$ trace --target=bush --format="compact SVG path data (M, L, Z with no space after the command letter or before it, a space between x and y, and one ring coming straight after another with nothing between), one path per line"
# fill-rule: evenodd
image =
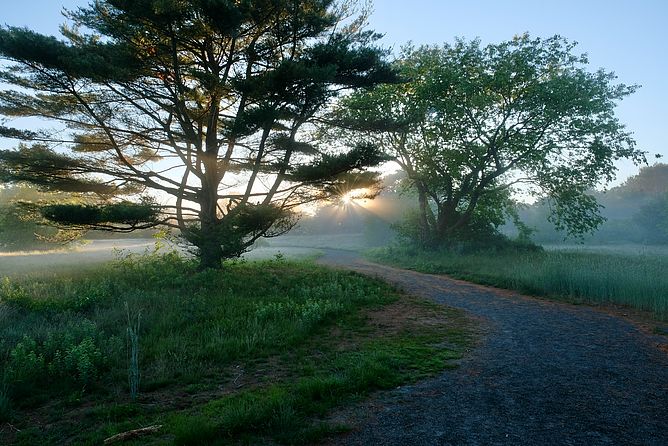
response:
M393 225L392 228L397 232L399 244L404 248L432 251L449 251L460 254L509 251L532 252L542 251L542 247L532 242L530 238L530 230L525 227L520 227L520 234L516 239L512 239L498 231L498 226L484 218L473 218L469 225L463 227L446 239L437 239L435 234L429 234L420 221L417 211L408 212L403 220Z

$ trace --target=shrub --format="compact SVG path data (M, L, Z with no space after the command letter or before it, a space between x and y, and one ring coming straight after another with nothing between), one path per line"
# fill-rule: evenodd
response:
M102 335L93 323L85 319L75 323L71 322L64 326L61 330L50 333L42 340L26 335L11 349L5 367L5 380L12 390L13 397L29 394L36 388L44 388L57 382L60 389L81 389L90 384L98 377L106 362L100 346ZM114 343L114 337L110 342Z

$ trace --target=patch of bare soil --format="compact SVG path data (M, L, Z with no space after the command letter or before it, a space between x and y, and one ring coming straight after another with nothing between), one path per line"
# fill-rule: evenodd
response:
M405 329L411 329L420 326L439 326L447 323L442 312L438 312L436 308L430 308L417 302L414 298L407 296L405 298L384 307L378 310L370 311L367 316L368 316L369 325L373 327L382 334L396 334Z

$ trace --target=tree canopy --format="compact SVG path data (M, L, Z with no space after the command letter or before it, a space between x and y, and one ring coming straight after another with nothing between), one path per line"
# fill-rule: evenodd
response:
M9 63L0 73L0 81L13 87L0 93L0 114L9 117L35 117L55 123L52 129L30 129L0 126L0 135L32 144L0 151L0 181L33 183L42 189L94 194L95 204L44 207L43 215L59 225L125 231L160 225L178 228L186 240L196 247L203 267L219 267L223 258L239 255L259 237L278 234L293 225L296 206L341 192L353 181L358 188L375 181L374 175L362 170L383 161L383 156L371 144L360 144L347 151L327 150L314 142L308 132L312 119L342 90L368 88L396 77L384 59L384 52L373 45L377 35L361 29L365 17L355 1L313 0L202 0L174 1L152 0L103 0L67 13L70 25L62 27L63 40L22 28L0 28L0 54Z
M396 65L405 83L379 86L369 91L360 91L341 100L331 120L349 131L342 132L349 138L380 145L404 170L419 199L418 226L423 244L437 244L453 238L474 237L478 231L493 230L504 221L504 214L512 208L512 194L518 192L550 199L553 223L575 235L594 230L602 221L596 201L588 192L601 183L605 184L614 178L616 160L627 158L637 163L644 161L644 153L637 148L631 135L613 114L617 102L633 92L637 87L614 83L614 74L601 70L587 71L587 57L573 54L575 44L558 36L542 39L521 35L507 42L482 46L480 42L459 40L442 46L405 47Z

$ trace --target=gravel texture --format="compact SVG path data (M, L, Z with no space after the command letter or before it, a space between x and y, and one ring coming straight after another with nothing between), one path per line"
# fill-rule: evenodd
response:
M453 307L464 309L481 323L482 338L479 345L462 361L459 367L432 379L381 394L353 412L356 428L350 433L333 440L333 444L354 445L643 445L668 446L668 355L657 346L666 342L666 337L647 335L630 322L589 307L550 302L447 278L398 269L366 262L351 252L327 250L320 261L325 264L347 268L384 279L407 292Z

